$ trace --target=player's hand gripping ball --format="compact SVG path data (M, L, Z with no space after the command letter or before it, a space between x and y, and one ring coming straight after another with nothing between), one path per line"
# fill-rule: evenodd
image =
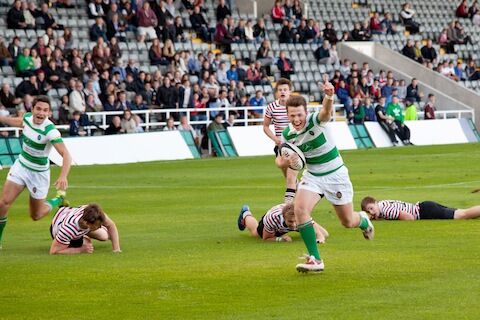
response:
M290 143L284 143L280 145L280 153L285 159L289 160L290 165L288 166L292 169L298 171L302 170L305 167L306 161L305 157L302 151L296 146Z

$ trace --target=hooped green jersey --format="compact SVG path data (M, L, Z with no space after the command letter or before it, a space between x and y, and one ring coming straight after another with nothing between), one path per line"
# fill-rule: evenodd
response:
M45 171L49 169L49 158L48 158L52 145L54 144L63 142L60 133L49 119L45 119L43 123L39 125L33 123L33 117L32 113L26 113L23 118L23 128L22 141L23 139L22 151L19 156L19 160L22 165L27 168L34 171Z
M328 122L320 122L318 119L319 112L315 112L307 115L305 127L298 132L291 124L283 130L282 136L284 141L295 145L304 153L306 160L306 167L307 171L316 176L323 176L334 172L339 169L344 165L343 160L334 142L328 139L326 132L326 126Z

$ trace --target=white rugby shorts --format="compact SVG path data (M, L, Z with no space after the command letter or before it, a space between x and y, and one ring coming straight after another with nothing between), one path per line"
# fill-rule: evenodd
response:
M40 200L46 199L48 193L50 182L50 170L39 172L33 171L26 168L22 165L18 159L17 159L10 169L6 179L19 185L26 186L32 198Z
M307 171L305 170L304 174L297 188L299 190L307 190L322 195L333 205L342 205L350 203L353 201L353 187L349 178L348 169L344 166L332 173L324 176L315 176Z

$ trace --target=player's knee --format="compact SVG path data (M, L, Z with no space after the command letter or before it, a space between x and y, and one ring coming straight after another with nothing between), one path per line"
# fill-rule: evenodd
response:
M8 200L9 199L2 198L0 201L0 207L6 209L7 209L12 205L12 201Z

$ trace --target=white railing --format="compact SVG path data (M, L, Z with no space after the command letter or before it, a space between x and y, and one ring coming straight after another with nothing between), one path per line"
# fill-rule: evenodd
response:
M226 118L231 113L235 113L239 112L243 115L236 119L235 123L246 126L253 125L260 125L263 121L263 117L259 118L248 118L248 111L261 109L263 107L250 107L209 108L201 109L160 109L138 110L132 111L132 113L138 115L145 120L138 125L147 132L151 130L155 130L166 125L166 119L175 114L181 113L186 115L189 123L193 126L209 125L213 120L212 113L224 112ZM90 121L96 124L83 127L90 134L99 128L105 129L110 125L107 121L107 117L123 115L123 111L113 111L109 112L88 112L87 114ZM448 110L444 111L436 111L436 119L459 118L468 118L475 119L473 110ZM23 129L14 127L0 127L0 131L5 131L14 132L14 135L18 137ZM335 104L332 113L332 121L336 121L337 111L343 110L343 105L339 104ZM196 112L204 115L207 119L193 121L191 113ZM309 112L320 110L322 105L308 105ZM69 125L56 125L59 130L69 131ZM424 114L423 112L418 112L419 119L422 119ZM176 120L175 125L180 124ZM343 119L341 116L339 120Z

